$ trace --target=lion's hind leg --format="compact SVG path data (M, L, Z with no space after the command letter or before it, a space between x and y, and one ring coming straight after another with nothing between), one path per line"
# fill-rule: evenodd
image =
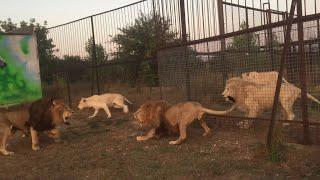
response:
M1 128L2 128L1 132L0 132L2 136L2 138L0 148L0 153L6 156L11 155L15 154L13 153L15 152L7 151L6 149L7 141L11 133L11 128L8 126L2 126L4 127L0 127Z
M31 137L32 143L32 148L35 152L36 151L40 150L38 136L38 132L31 127L30 128Z
M201 126L204 130L205 131L202 135L202 136L206 136L210 134L211 132L210 128L207 126L206 122L202 119L200 119L199 122Z
M146 135L142 136L137 136L136 139L138 141L145 141L154 137L156 133L156 129L151 129Z
M172 145L178 145L185 141L185 140L187 137L187 125L185 124L179 124L179 127L180 135L178 139L174 141L170 141L169 144Z
M59 130L60 129L55 129L57 128L53 129L47 132L47 133L49 137L54 139L56 143L57 142L61 142L61 134Z

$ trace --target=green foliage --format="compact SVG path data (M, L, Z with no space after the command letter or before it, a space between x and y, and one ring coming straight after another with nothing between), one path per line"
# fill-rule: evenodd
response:
M29 32L33 30L34 30L35 34L36 32L39 57L40 62L41 76L43 80L48 80L50 76L51 75L47 73L50 72L51 62L49 61L54 59L54 49L55 45L53 44L52 39L47 38L48 30L46 29L47 23L48 22L44 21L43 24L37 23L35 19L30 19L29 22L23 21L21 21L19 25L17 23L13 23L11 19L9 17L9 19L2 21L0 21L0 32L9 32L18 30L23 32L24 31Z
M138 18L135 20L134 24L120 29L120 33L113 38L113 41L119 45L119 51L118 56L120 61L123 60L140 60L142 63L138 66L139 70L139 74L133 73L130 74L136 74L132 80L135 81L139 78L143 80L145 84L151 87L157 85L157 65L151 61L146 61L156 57L157 52L156 48L161 47L169 43L179 42L180 41L177 36L177 32L175 32L170 29L171 25L170 22L159 15L151 13L147 15L141 13ZM137 66L131 66L126 70L131 71L136 71Z
M96 44L95 47L96 55L98 64L99 63L101 63L103 61L107 60L107 53L106 55L104 47L100 44ZM89 55L89 59L92 60L94 56L93 51L93 38L91 38L93 37L89 38L85 45L85 49L86 51Z
M151 14L147 15L141 13L133 25L125 27L120 29L121 33L116 36L113 41L120 45L120 57L134 56L144 59L151 58L156 56L156 47L161 47L168 43L178 41L177 32L170 30L171 25L170 22L159 15L155 15Z
M11 104L22 103L19 101L29 101L37 99L41 97L41 88L39 83L34 81L33 79L29 79L26 74L26 68L24 63L20 62L16 62L15 58L10 52L8 48L5 43L3 43L4 38L0 38L0 56L7 61L7 67L0 70L0 92L6 92L4 93L0 93L0 105L7 105Z
M259 47L257 43L257 35L253 33L246 33L248 34L244 34L234 37L232 42L229 44L228 45L227 50L234 50L238 51L245 52L256 50L259 50ZM242 30L247 29L247 24L245 21L241 23L240 28Z

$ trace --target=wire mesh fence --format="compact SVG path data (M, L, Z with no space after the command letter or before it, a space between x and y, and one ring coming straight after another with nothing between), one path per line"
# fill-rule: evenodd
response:
M254 1L248 0L241 1L237 0L217 1L205 0L144 0L117 9L101 13L50 28L48 38L52 39L55 46L54 58L49 66L50 71L46 71L44 85L48 93L57 92L69 99L75 106L81 97L85 97L95 94L114 92L121 93L138 104L147 99L167 99L171 104L187 100L198 101L208 107L222 110L230 107L232 103L225 101L243 101L244 105L228 117L245 117L269 120L270 116L282 52L285 46L285 33L287 26L291 1L267 0ZM280 105L283 111L277 114L277 118L300 121L302 117L300 101L301 97L300 71L298 41L297 11L293 13L295 18L290 35L290 45L280 96ZM320 4L315 0L308 1L302 0L304 28L304 43L307 78L307 92L315 98L320 99L319 77L319 63L320 41L319 18ZM240 85L236 85L237 98L230 94L223 96L228 80L235 77L241 78L246 87L241 90ZM309 95L308 109L310 120L317 123L320 112L320 107ZM65 91L51 90L63 86ZM274 72L270 74L261 74L261 72ZM248 107L253 111L249 116ZM247 97L251 98L250 102L245 101Z

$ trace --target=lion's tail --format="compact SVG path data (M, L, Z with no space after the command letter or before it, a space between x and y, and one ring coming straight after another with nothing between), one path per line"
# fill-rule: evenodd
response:
M130 101L125 97L124 96L124 100L130 104L134 104Z
M310 94L308 93L307 92L307 97L311 100L312 100L317 103L320 104L320 101L316 98Z
M202 107L202 111L209 114L216 115L225 115L231 112L235 109L236 105L233 105L231 108L225 111L218 111L209 109Z

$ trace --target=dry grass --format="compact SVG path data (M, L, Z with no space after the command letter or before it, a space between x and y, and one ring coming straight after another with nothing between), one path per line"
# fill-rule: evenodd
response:
M225 179L236 179L277 178L281 179L288 178L320 178L320 146L313 146L287 145L289 149L286 162L278 163L272 163L266 159L262 152L264 139L264 133L260 129L248 130L241 130L230 127L216 126L212 121L208 123L213 129L213 135L205 138L201 137L202 129L197 125L190 126L189 137L185 143L179 146L170 146L168 141L177 137L172 137L144 142L136 142L135 137L139 132L132 124L129 115L125 115L119 111L112 109L113 119L107 120L104 113L99 113L98 117L92 120L85 118L92 112L88 110L76 113L72 125L63 131L63 143L56 143L42 135L41 140L41 149L38 153L31 150L29 138L14 137L11 141L8 148L17 152L13 157L0 156L1 165L0 172L0 179L165 179L210 179L214 177Z

